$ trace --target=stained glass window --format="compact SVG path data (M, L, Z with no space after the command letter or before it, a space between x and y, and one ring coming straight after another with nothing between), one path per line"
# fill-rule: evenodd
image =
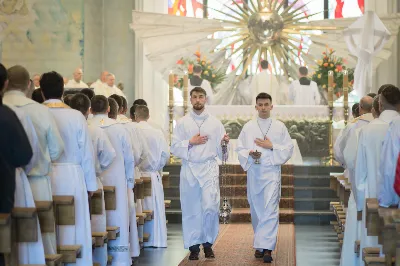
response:
M204 13L204 11L203 0L168 0L168 14L172 15L181 16L193 17L202 18Z
M340 18L357 17L361 16L364 12L364 8L365 2L364 0L329 0L329 19Z

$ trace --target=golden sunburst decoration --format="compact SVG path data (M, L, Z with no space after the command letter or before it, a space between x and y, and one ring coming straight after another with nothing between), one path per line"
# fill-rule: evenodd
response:
M293 77L297 76L297 68L295 63L299 56L299 51L302 58L309 61L314 59L300 48L301 38L298 36L310 36L315 35L314 30L338 30L338 27L311 26L304 20L321 12L308 15L304 14L303 9L307 4L300 5L299 7L294 7L299 0L294 0L290 5L285 8L284 1L272 0L250 0L248 5L244 0L242 6L235 1L231 1L238 9L231 8L227 4L223 5L233 13L229 13L208 7L221 14L225 15L228 19L222 21L235 25L235 28L229 27L219 31L228 31L233 34L226 38L233 38L233 41L223 47L217 49L217 51L225 50L233 46L231 56L238 54L243 57L236 71L242 68L242 74L237 76L237 80L241 80L247 71L254 57L257 56L258 60L258 69L261 59L268 60L276 74L280 68L286 77Z

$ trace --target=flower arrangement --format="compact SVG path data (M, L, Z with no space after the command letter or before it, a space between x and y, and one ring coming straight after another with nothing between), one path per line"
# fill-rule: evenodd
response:
M344 66L345 60L342 58L334 55L335 51L330 47L327 51L322 53L322 59L317 61L318 67L314 74L312 76L312 80L314 81L326 91L328 87L328 72L332 70L334 74L333 81L334 94L338 97L340 96L343 85L343 70L348 70L349 92L350 92L352 88L354 81L354 68L348 68Z
M216 69L206 57L201 55L200 51L197 51L193 54L195 58L182 58L177 61L178 68L183 72L187 71L189 80L193 75L193 68L195 64L202 66L202 72L201 77L205 80L209 81L213 89L225 79L226 75L225 71L222 69ZM178 89L183 87L183 77L178 79L177 74L175 77L175 85Z

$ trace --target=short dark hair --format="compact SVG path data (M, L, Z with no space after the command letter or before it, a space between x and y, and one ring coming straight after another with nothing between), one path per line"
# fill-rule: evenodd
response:
M378 95L380 95L384 89L388 86L391 86L391 84L383 84L383 86L382 84L378 90Z
M380 113L379 105L379 101L380 95L376 95L374 98L373 104L373 108L377 114L379 116L381 112Z
M352 107L352 114L356 115L355 116L355 117L359 117L360 116L359 109L359 103L355 103Z
M117 101L113 98L109 97L108 100L108 101L110 108L110 112L108 113L108 117L112 119L116 119L118 115L118 111L119 107Z
M48 72L43 74L40 80L40 87L42 90L43 94L46 99L61 99L63 95L64 89L64 84L63 77L58 73L54 71L50 72Z
M307 76L308 74L308 70L305 66L301 66L300 68L299 66L299 73L304 76Z
M201 73L202 71L202 66L197 64L195 65L194 65L193 69L193 73Z
M137 99L133 102L132 106L137 105L143 105L147 106L147 102L143 99Z
M268 69L269 64L267 60L261 60L260 65L262 69Z
M79 111L84 115L86 115L90 107L90 103L91 104L89 97L82 93L78 93L72 96L74 97L71 98L69 106L74 109Z
M142 119L148 119L149 117L149 110L147 106L143 105L137 105L135 113L137 118Z
M31 96L32 100L33 100L41 104L41 103L45 102L44 101L41 89L39 88L37 89L35 89L32 94L32 98Z
M116 94L112 94L112 95L108 97L111 98L115 100L118 105L118 112L122 107L122 101L121 96L120 96Z
M83 89L79 92L85 95L90 99L92 99L95 95L94 91L92 89L88 88L85 88Z
M108 100L105 96L101 95L95 95L91 100L91 108L94 113L106 113L109 106L109 104Z
M66 105L70 106L71 101L72 97L76 94L68 94L63 96L63 101Z
M381 94L386 102L394 106L400 103L400 92L399 88L393 85L387 85L383 90Z
M202 93L205 95L203 96L207 96L207 94L205 90L203 88L199 87L194 87L190 92L190 96L192 96L193 92Z
M0 63L0 91L2 91L4 89L5 83L8 79L8 75L7 70L4 65Z
M122 110L125 111L126 111L128 107L127 106L127 101L125 97L121 96L122 102Z
M269 99L271 102L272 104L272 99L271 95L267 94L269 93L262 92L260 93L256 96L256 104L259 98L260 99Z
M374 98L378 95L375 93L369 93L366 95L372 97L370 98Z

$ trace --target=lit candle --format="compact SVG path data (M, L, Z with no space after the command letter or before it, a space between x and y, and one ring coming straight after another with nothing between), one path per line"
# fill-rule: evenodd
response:
M328 103L329 107L333 107L333 71L329 71L328 74Z
M173 96L174 80L174 75L171 70L169 76L169 105L171 105L172 107L174 100Z
M188 99L188 75L186 71L183 78L183 97L185 100Z
M343 87L344 103L344 107L348 107L348 90L349 92L348 83L348 72L349 71L345 70L343 72Z

